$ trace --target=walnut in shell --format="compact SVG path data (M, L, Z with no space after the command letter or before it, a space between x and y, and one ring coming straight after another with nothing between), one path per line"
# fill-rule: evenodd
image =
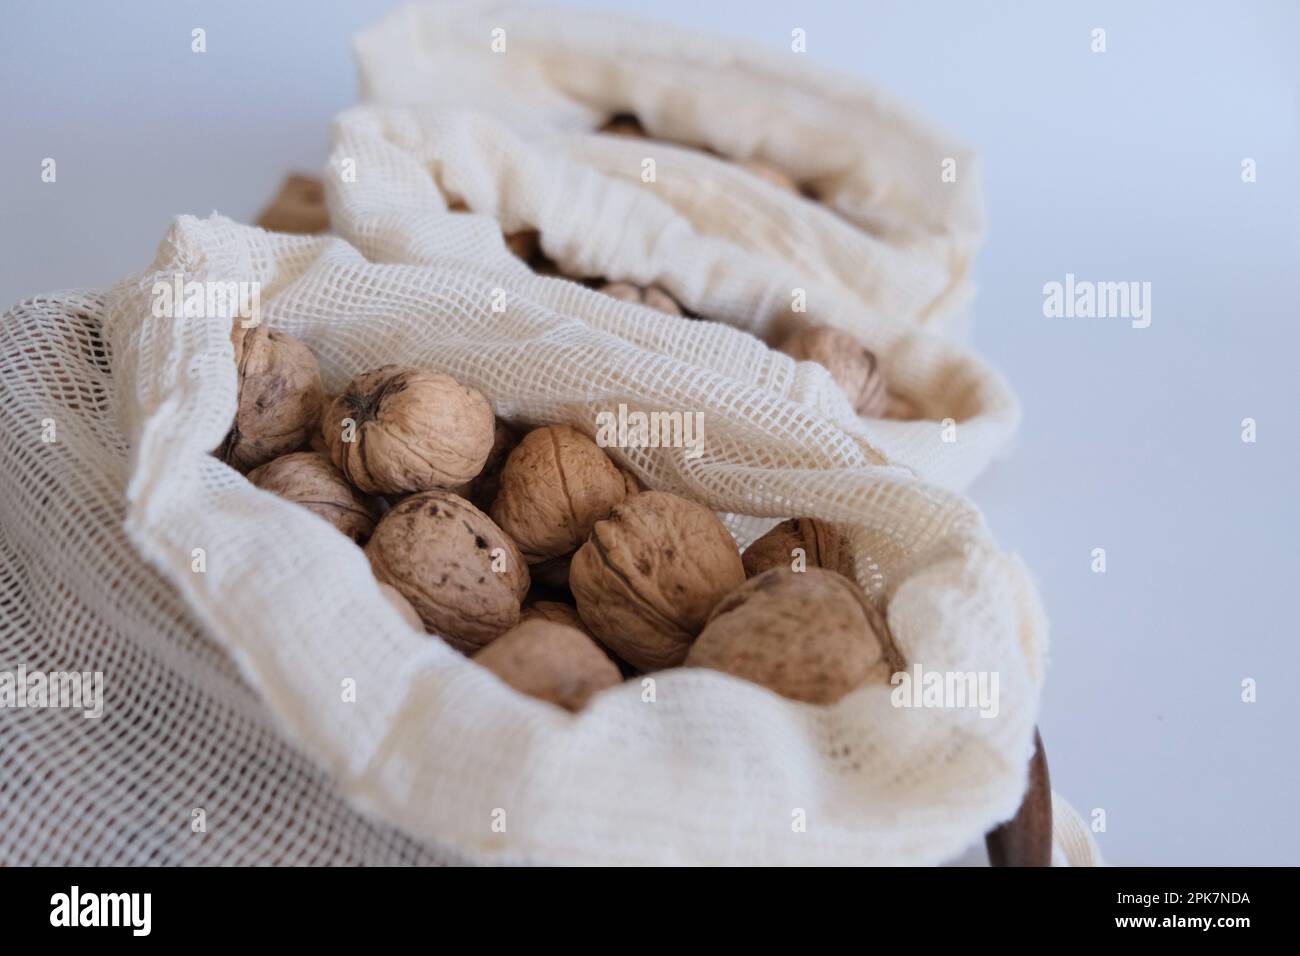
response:
M587 542L577 551L571 564L569 582L582 620L602 643L643 672L680 664L716 602L743 582L744 573L737 546L727 530L709 508L674 495L649 490L624 501L605 519L596 523Z
M829 326L812 326L797 330L780 343L780 350L798 360L815 362L823 366L844 391L858 414L867 417L882 417L886 409L887 395L886 384L874 353L863 345L851 334Z
M621 301L644 305L659 312L674 316L683 316L683 310L674 298L659 286L655 285L643 287L624 282L607 282L597 286L597 291Z
M480 474L493 446L495 421L490 405L479 391L462 385L447 375L430 370L389 365L360 375L330 405L321 426L332 460L352 484L366 493L396 494L462 486Z
M251 471L246 477L255 485L302 506L323 518L358 543L364 543L373 531L377 517L377 502L353 489L325 455L314 452L297 452L282 456Z
M594 693L621 683L621 675L613 662L584 632L566 625L540 619L532 619L521 623L475 654L472 658L521 693L557 704L571 711L580 710Z
M244 472L297 449L305 443L319 419L324 394L317 359L307 346L286 334L270 330L263 325L246 328L236 321L232 327L231 338L238 378L238 402L234 423L216 453L220 459Z
M752 543L743 553L742 560L747 577L751 578L773 568L781 567L798 570L814 567L826 568L848 574L852 567L852 556L842 535L833 524L810 518L794 518L780 523Z
M582 621L575 608L559 601L541 600L531 603L521 611L521 621L536 620L543 620L575 628L590 636L590 632Z
M427 630L439 635L459 650L470 652L485 645L518 623L521 603L530 583L526 564L513 543L487 516L465 500L449 492L431 491L410 495L386 513L379 522L365 550L377 579L396 588L415 610Z
M513 539L530 564L538 564L570 554L586 539L596 521L607 516L628 495L624 475L592 439L568 425L549 425L530 431L510 453L501 474L500 488L491 510L492 518Z
M832 571L814 568L801 573L778 567L751 579L717 604L686 658L687 666L712 668L749 680L790 698L816 704L831 704L864 683L885 682L895 670L896 657L883 619L852 581Z

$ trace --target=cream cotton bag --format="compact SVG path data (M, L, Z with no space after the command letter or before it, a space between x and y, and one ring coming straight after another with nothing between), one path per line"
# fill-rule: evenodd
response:
M282 730L369 816L472 859L582 863L936 863L956 854L1020 803L1041 682L1046 623L1022 568L995 548L975 511L958 497L918 482L907 470L876 462L854 416L826 417L813 409L845 403L826 377L814 403L795 403L759 383L793 373L796 364L735 329L662 317L560 280L537 277L511 258L485 218L445 216L422 224L423 241L447 249L440 261L409 265L371 263L340 238L287 238L218 220L181 219L149 272L114 290L105 323L118 417L132 451L126 487L128 537L177 589L186 607L234 661ZM711 671L679 669L654 675L653 701L636 679L600 695L578 716L518 695L437 639L411 631L380 595L362 551L314 515L253 487L211 455L234 416L236 382L226 316L179 320L152 317L153 289L179 274L188 282L260 282L263 321L308 343L319 355L327 389L338 390L352 374L394 359L437 368L486 393L499 415L528 422L561 421L589 429L597 411L616 405L701 411L706 425L705 454L692 460L680 449L644 449L619 455L649 486L695 497L731 518L742 542L771 519L798 513L838 521L853 529L859 581L886 609L893 636L910 665L934 671L998 672L1000 691L996 717L970 710L893 707L889 686L864 687L829 708L811 707ZM507 289L507 309L492 312L492 289ZM205 569L194 572L194 549L203 548ZM496 240L498 256L481 255Z

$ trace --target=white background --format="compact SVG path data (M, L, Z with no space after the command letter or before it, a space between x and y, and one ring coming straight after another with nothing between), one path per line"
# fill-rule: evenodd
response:
M1300 320L1296 284L1300 271L1300 3L803 3L610 0L604 4L708 31L748 37L786 56L793 27L808 31L808 57L877 81L980 149L990 233L979 263L973 342L1012 380L1027 412L1018 445L972 489L996 534L1035 570L1053 622L1052 662L1042 722L1054 783L1084 814L1103 807L1107 826L1097 839L1112 864L1300 864L1297 579ZM348 37L386 10L386 2L48 2L7 7L0 39L0 301L60 288L101 286L147 265L173 214L217 211L249 221L289 169L314 170L325 161L330 117L356 99ZM1088 280L1152 282L1152 325L1139 331L1120 319L1046 319L1041 287L1068 272ZM190 53L190 30L207 29L208 53ZM44 157L57 159L57 184L39 180ZM1106 548L1107 573L1091 573L1091 551ZM1242 679L1258 682L1258 703L1241 702ZM1245 416L1258 421L1257 443L1240 441ZM1094 27L1106 29L1107 52L1089 51ZM1258 182L1242 183L1241 161L1256 159Z

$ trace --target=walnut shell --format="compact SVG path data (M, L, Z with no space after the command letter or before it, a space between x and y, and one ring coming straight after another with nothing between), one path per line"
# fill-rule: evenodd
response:
M526 607L521 614L521 621L538 619L573 627L595 640L590 631L573 606L559 601L545 600L537 600ZM597 645L615 665L624 679L634 676L640 672L630 664L618 657L605 645L596 641Z
M737 164L748 172L783 190L798 195L800 191L799 187L793 178L779 169L761 160L755 159L748 159Z
M592 439L568 425L549 425L530 431L510 453L502 470L499 490L491 510L492 517L513 540L530 564L537 564L570 554L586 539L596 521L607 516L628 494L623 474Z
M249 472L248 480L259 487L299 504L328 521L355 542L364 543L373 531L377 517L377 503L354 490L326 456L315 452L295 452L261 465Z
M462 486L480 474L493 446L495 422L491 406L479 391L462 385L446 375L431 370L390 365L359 375L330 405L321 426L333 462L356 488L369 493L395 494Z
M506 683L521 693L557 704L571 711L580 710L594 693L620 683L622 678L616 666L588 635L575 628L545 620L533 619L521 623L472 656L475 661L493 672Z
M523 609L521 613L521 622L536 619L543 620L575 628L590 636L590 632L582 621L575 608L559 601L541 600L532 603Z
M712 668L749 680L790 698L816 704L830 704L867 682L885 682L893 671L890 642L882 619L853 582L834 571L813 568L801 573L777 567L750 580L717 603L706 625L686 657L687 666Z
M596 523L587 542L576 553L570 567L570 585L581 617L595 636L624 660L644 671L680 665L716 602L743 582L744 574L737 546L727 530L709 508L664 492L646 491L616 506L608 518Z
M483 646L518 623L521 601L530 586L527 566L513 543L488 517L465 500L449 492L431 491L411 495L392 508L379 522L365 550L376 578L382 583L391 584L411 603L426 629L441 636L457 649L469 652ZM494 569L494 551L498 555L500 571Z
M302 447L319 419L323 395L319 366L313 352L298 340L260 325L245 329L235 321L231 334L239 385L237 410L232 427L216 452L219 458L243 472Z
M643 305L665 314L679 317L683 315L683 311L679 303L668 293L657 285L642 287L624 282L607 282L595 287L602 293L618 300Z
M844 391L858 414L867 417L883 417L887 400L886 384L874 353L861 344L853 335L829 326L814 326L797 330L779 345L781 351L799 360L816 362L824 367Z
M780 567L792 569L796 559L795 550L800 548L803 553L803 567L822 567L848 574L852 567L852 556L843 535L832 524L812 518L794 518L780 523L752 543L743 553L742 560L747 577L752 578L770 569Z

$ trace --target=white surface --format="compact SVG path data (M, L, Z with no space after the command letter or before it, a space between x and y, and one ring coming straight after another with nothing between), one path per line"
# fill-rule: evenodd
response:
M974 341L1011 378L1027 415L1019 446L973 489L996 535L1035 568L1055 628L1043 726L1055 784L1084 815L1103 807L1108 829L1097 838L1110 863L1300 863L1295 681L1300 665L1291 589L1297 568L1297 306L1293 285L1300 253L1299 135L1300 9L1291 4L827 4L663 3L609 5L766 43L784 57L793 27L808 30L809 57L873 78L980 148L991 234L980 260ZM331 116L355 98L347 38L387 4L137 2L120 6L54 3L16 7L1 34L0 297L5 303L53 288L101 285L147 264L171 216L182 211L252 217L287 169L321 165ZM1152 282L1153 322L1141 331L1118 319L1044 319L1041 287L1068 272L1091 280ZM207 28L208 53L190 53L190 29ZM1241 443L1240 421L1258 419L1259 442ZM1108 53L1089 52L1092 28L1106 28ZM1258 703L1240 702L1242 678L1258 680ZM1258 161L1258 183L1240 182L1242 158ZM1094 547L1107 548L1107 574L1089 571ZM41 160L57 160L58 183L40 182Z

